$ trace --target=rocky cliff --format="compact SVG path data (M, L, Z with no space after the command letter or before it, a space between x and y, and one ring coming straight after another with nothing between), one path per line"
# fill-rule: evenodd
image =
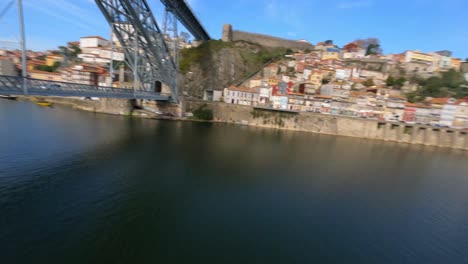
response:
M221 90L230 85L236 84L240 82L250 75L254 74L262 68L264 64L287 53L289 50L285 48L273 48L265 47L255 44L242 41L228 43L213 40L203 43L198 47L187 49L181 51L180 69L184 75L179 82L182 87L184 94L195 97L201 98L205 89Z

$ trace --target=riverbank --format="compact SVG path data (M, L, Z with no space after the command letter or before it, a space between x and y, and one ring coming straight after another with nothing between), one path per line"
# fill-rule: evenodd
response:
M231 123L261 127L324 134L387 141L410 144L416 144L466 150L468 150L468 131L464 130L448 128L438 128L427 126L411 124L382 121L367 119L307 112L300 112L282 111L216 102L209 102L203 101L189 100L185 103L187 111L192 111L202 106L204 106L212 111L215 122Z
M25 101L34 101L43 99L54 104L73 108L79 110L103 114L130 116L141 118L164 120L180 120L182 119L174 116L164 116L151 111L135 108L134 104L131 100L121 99L112 99L108 98L96 100L90 100L77 97L46 97L18 96L16 100Z
M267 128L333 135L387 141L410 144L414 144L468 150L468 131L449 128L440 128L402 123L386 122L374 120L306 112L294 112L280 111L216 102L210 102L195 100L185 100L185 107L188 113L203 106L213 112L213 122L237 124ZM47 101L80 110L98 113L162 120L187 121L199 121L189 118L177 117L177 115L162 115L154 107L145 107L153 110L152 111L136 109L131 100L114 99L86 100L79 98L47 97ZM18 96L18 100L25 100L34 101L35 97Z

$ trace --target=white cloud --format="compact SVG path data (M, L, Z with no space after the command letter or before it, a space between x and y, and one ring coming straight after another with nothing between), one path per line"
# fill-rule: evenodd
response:
M49 16L63 21L82 28L85 29L91 29L92 31L92 27L80 21L70 17L65 16L62 12L48 8L41 6L43 5L39 5L32 3L28 2L30 1L25 1L24 4L26 8L29 8L34 9Z
M337 5L337 8L344 9L360 8L369 7L373 5L373 2L369 0L365 0L363 1L356 1L342 2Z

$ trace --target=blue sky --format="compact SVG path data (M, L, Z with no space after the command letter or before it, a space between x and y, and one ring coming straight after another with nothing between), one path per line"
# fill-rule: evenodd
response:
M220 38L223 23L231 23L235 29L273 35L293 39L306 39L314 44L329 39L341 46L357 38L378 37L385 53L395 53L407 50L436 51L445 49L453 51L455 57L468 58L468 1L464 0L336 0L236 0L232 1L218 0L189 0L190 5L213 38ZM99 35L108 38L109 30L105 20L93 0L23 0L24 8L28 48L39 50L50 49L73 40L78 40L80 36ZM19 34L16 4L0 19L0 41L17 41ZM148 0L159 22L164 9L158 0ZM11 0L0 0L0 13L6 5ZM14 44L0 43L0 47L11 46Z

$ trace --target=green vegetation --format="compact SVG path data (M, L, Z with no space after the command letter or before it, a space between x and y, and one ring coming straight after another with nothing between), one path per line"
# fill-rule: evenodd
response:
M69 44L67 47L63 46L59 46L59 53L61 53L66 59L71 61L74 62L78 62L79 60L78 55L82 53L82 52L79 46L75 44Z
M193 112L193 118L198 120L202 120L209 121L213 120L213 113L211 109L207 108L207 105L205 104L203 105L202 105L195 110Z
M427 79L424 79L417 77L412 78L412 82L416 82L419 86L418 90L407 94L408 101L412 102L416 102L423 101L427 97L450 97L459 98L463 97L468 96L468 87L467 89L468 82L465 81L462 73L456 71L452 69L446 72L442 72L439 77L431 77Z
M403 86L406 81L407 80L403 77L399 77L401 78L396 79L392 76L391 75L387 78L386 83L386 85L390 87L394 87L399 89L400 88Z
M270 124L275 125L280 127L284 127L286 122L282 119L290 119L296 116L298 115L294 114L295 113L279 112L268 111L260 110L256 109L252 111L251 110L251 114L254 119L261 118L263 118L263 124ZM294 121L297 123L297 116Z
M180 70L184 73L190 72L191 65L198 64L203 68L207 68L204 66L209 66L213 65L213 54L214 54L224 48L228 48L238 52L242 58L246 67L245 77L256 71L266 63L274 59L282 57L293 51L283 48L269 48L260 46L256 44L245 42L224 42L220 40L211 40L203 43L200 46L181 50L180 53L181 55L179 63Z
M189 71L191 66L195 63L201 63L204 61L210 61L212 52L217 51L223 48L228 47L230 43L226 43L221 41L211 40L212 41L207 41L203 43L199 46L180 50L180 57L179 66L181 71L185 73Z
M367 79L364 83L363 81L363 85L367 87L370 87L375 85L373 81L373 79Z
M368 38L366 39L359 39L354 41L359 47L365 49L366 51L366 56L369 55L375 55L382 54L383 51L382 51L380 43L380 40L376 38Z
M409 126L405 126L404 130L404 134L408 134L411 135L413 128L414 127Z
M45 65L40 65L35 67L36 70L44 71L49 72L56 72L59 67L61 66L61 62L53 62L55 63L51 66Z

